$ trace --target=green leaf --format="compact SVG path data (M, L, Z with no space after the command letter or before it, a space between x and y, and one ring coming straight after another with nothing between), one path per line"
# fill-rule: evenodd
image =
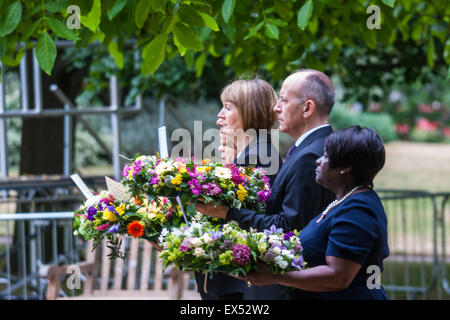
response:
M305 2L298 12L297 19L297 23L298 27L302 30L304 30L308 24L310 18L312 14L314 5L312 0L307 0L309 1Z
M31 25L29 25L24 33L21 38L21 41L25 41L33 34L36 29L44 19L42 16L41 18L36 21Z
M449 67L447 76L447 80L449 80L450 78L450 65Z
M123 68L123 52L120 51L116 42L112 41L111 41L108 46L108 49L110 53L113 57L115 61L117 66L121 69Z
M36 45L36 57L41 69L49 75L50 75L53 68L57 53L55 44L52 39L47 32L43 32L40 36Z
M187 50L182 44L181 46L181 44L176 37L173 37L174 44L176 45L181 56L184 56Z
M279 31L277 27L277 26L274 25L269 23L266 23L265 26L265 32L268 37L274 39L278 39L279 37Z
M427 50L427 61L428 65L432 70L434 67L435 49L434 44L434 40L432 36L430 36L428 41Z
M382 0L383 3L388 6L392 8L393 8L395 4L395 0ZM406 2L408 2L407 0Z
M115 16L121 12L125 6L127 2L127 0L116 0L115 4L113 6L109 11L108 9L108 16L109 20L113 20Z
M165 55L167 38L164 34L159 34L148 44L144 48L142 52L143 62L141 67L141 71L145 74L149 73L153 74L165 59Z
M52 13L58 13L67 10L68 4L69 6L69 1L65 1L63 2L50 2L45 4L45 6L46 10Z
M57 19L49 16L48 20L48 24L51 30L57 35L62 38L69 40L76 41L80 39L74 31L67 28L67 27L64 23Z
M94 0L91 10L86 16L82 15L81 16L81 23L93 32L95 33L100 23L101 19L101 1L99 0Z
M165 0L151 0L151 5L154 11L157 12L159 11L160 12L164 13L165 9Z
M21 21L22 11L22 7L21 2L17 1L8 6L8 7L5 13L5 14L0 17L0 37L3 37L13 32Z
M236 3L236 0L225 0L222 6L222 15L225 22L228 23L229 20L231 16L234 11Z
M195 64L196 76L199 77L202 75L203 70L206 60L206 54L203 54L199 56L199 57L195 62Z
M181 23L176 23L173 29L173 31L176 38L177 38L181 45L188 49L191 49L195 51L199 51L203 50L203 44L198 40L198 36L192 29Z
M220 31L220 30L216 22L213 17L212 17L206 13L202 12L198 12L198 13L202 18L206 26L212 30L216 32L216 31Z
M137 26L141 29L143 26L148 17L152 3L150 1L146 0L140 0L137 5L135 11L135 21Z
M261 22L256 25L257 26L252 27L250 31L244 39L245 40L246 40L254 36L259 30L263 25L264 23L265 22Z
M184 5L179 8L179 9L177 13L182 22L186 23L187 25L194 26L204 26L203 19L199 14L193 7Z

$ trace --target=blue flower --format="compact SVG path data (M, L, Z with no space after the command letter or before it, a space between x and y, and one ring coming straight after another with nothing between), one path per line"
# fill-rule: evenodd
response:
M220 231L212 231L211 230L210 235L213 241L217 241L218 240L222 237L223 233Z
M291 266L298 269L299 270L301 270L303 267L305 262L304 261L303 256L301 256L297 258L294 258L291 264Z
M114 233L118 231L120 227L120 223L117 223L115 224L108 229L108 233Z
M283 229L281 228L276 228L275 225L273 225L268 229L264 230L265 235L268 235L266 236L273 234L281 234L283 233Z
M97 210L95 207L91 206L91 208L90 206L87 212L87 219L91 221L95 220L94 219L95 214L96 216Z

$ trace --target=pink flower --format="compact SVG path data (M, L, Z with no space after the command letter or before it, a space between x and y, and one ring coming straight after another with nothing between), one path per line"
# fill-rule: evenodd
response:
M95 229L101 231L107 229L109 226L109 224L104 224L99 226Z
M246 265L249 261L250 257L250 249L247 245L239 244L234 244L232 248L234 258L233 258L232 262L242 266Z

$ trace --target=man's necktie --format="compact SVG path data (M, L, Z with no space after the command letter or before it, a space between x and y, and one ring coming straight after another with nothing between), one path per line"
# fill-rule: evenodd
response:
M287 153L285 157L285 160L288 158L296 147L295 142L290 148Z

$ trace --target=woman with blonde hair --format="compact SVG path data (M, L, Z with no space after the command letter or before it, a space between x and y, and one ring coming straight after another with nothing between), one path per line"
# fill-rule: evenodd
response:
M264 168L269 184L272 183L282 163L278 150L272 145L271 132L277 120L277 114L272 110L277 101L277 96L271 85L262 79L255 78L250 80L237 80L228 85L222 90L221 97L222 106L216 124L220 127L221 141L220 149L223 164L234 164L238 166L247 166L252 165ZM277 292L281 292L281 286L270 286L259 288L249 288L244 281L222 274L216 274L212 277L196 272L197 286L203 300L231 300L252 299L261 295L266 296L264 292L273 294L269 297L276 299L280 296L273 296ZM254 290L258 290L260 295L255 295Z

